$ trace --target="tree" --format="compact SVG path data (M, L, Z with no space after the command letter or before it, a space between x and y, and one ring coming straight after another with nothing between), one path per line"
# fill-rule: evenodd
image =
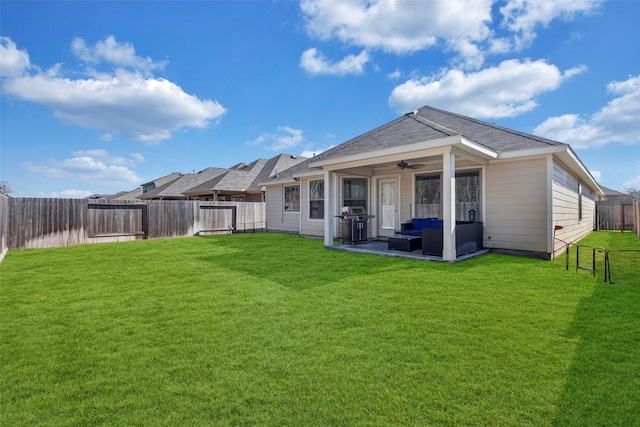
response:
M627 194L637 199L640 199L640 189L633 188L629 188L628 190L627 188Z
M9 194L13 191L7 181L0 181L0 194L8 195Z

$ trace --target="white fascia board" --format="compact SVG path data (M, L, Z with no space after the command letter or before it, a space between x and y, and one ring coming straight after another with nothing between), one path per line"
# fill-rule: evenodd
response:
M600 196L605 196L603 191L588 169L584 165L576 154L570 146L567 146L567 149L565 157L571 158L571 167L576 167L578 175L580 175L586 181L588 181L584 183L587 184Z
M503 152L498 155L497 159L509 159L523 157L539 156L542 155L553 154L566 152L569 147L568 145L555 145L553 146L543 147L537 148L518 150Z
M328 159L310 163L309 167L316 168L325 168L329 170L335 169L330 166L341 165L353 162L360 162L382 157L397 155L401 156L405 154L423 150L431 150L454 145L461 142L461 136L459 134L442 138L424 141L380 150L368 151L360 153Z
M468 149L472 149L472 153L482 158L489 159L495 159L498 157L498 153L482 145L475 142L464 137L461 138L460 144L466 149L463 151L468 151Z
M296 179L293 177L286 177L288 178L284 179L277 178L269 182L264 182L258 183L261 185L266 186L279 185L291 183L295 183Z
M310 169L306 171L302 171L293 175L293 179L301 178L314 177L318 177L319 179L323 179L324 175L322 170L320 169Z

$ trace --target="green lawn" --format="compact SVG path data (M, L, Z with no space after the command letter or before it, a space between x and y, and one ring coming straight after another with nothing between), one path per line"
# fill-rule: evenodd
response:
M80 425L261 425L284 426L368 425L372 426L439 425L543 426L548 425L640 425L637 413L640 400L640 285L611 285L585 272L566 271L552 262L492 254L453 264L418 261L326 250L321 241L276 234L251 234L132 242L9 252L0 267L0 425ZM628 233L598 233L612 249Z

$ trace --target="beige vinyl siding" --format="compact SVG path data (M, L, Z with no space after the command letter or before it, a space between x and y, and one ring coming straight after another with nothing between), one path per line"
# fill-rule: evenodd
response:
M484 242L484 247L547 253L547 159L542 157L534 159L491 163L486 168L486 190Z
M564 228L555 232L554 252L556 255L564 250L565 243L574 243L594 230L595 212L595 202L596 196L586 186L582 185L582 220L579 219L579 189L580 181L569 173L567 169L558 161L554 161L553 166L553 180L552 189L553 211L553 220L554 226L558 225Z
M267 231L275 231L295 233L300 233L300 212L284 212L284 185L280 184L266 186L266 213Z
M310 219L309 216L310 203L309 196L309 182L312 180L324 180L324 176L320 175L316 177L306 178L300 179L301 187L301 209L300 214L302 219L301 224L301 234L304 236L309 236L320 237L324 236L324 220L320 219ZM327 195L325 192L325 204L326 202Z

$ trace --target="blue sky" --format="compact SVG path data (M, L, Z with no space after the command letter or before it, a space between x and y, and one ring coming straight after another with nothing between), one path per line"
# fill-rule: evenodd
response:
M210 166L227 167L284 152L299 155L318 153L426 104L570 144L601 185L623 191L640 185L640 1L535 1L517 0L345 1L304 1L132 2L0 2L1 145L0 180L9 182L13 196L74 197L130 190L143 183L175 171L196 172Z

